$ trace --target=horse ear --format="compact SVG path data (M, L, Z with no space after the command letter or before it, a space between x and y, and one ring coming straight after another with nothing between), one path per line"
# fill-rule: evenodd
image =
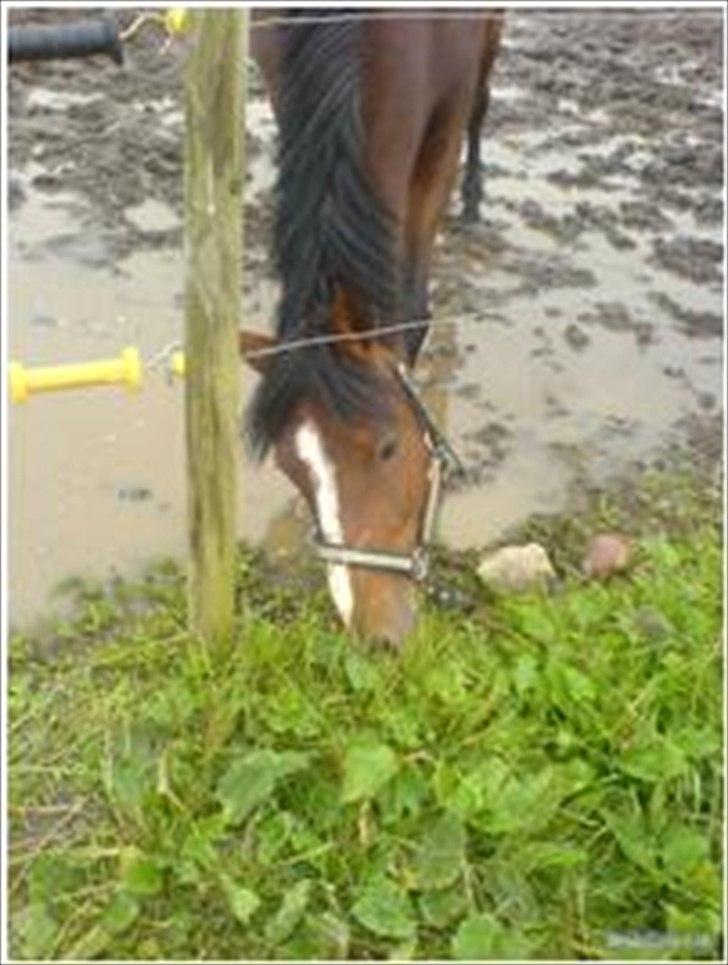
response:
M399 334L388 343L397 361L406 364L408 368L414 370L423 341L422 336L416 339L407 337L410 333L406 335ZM415 333L419 336L419 332Z
M266 334L253 332L248 330L240 329L238 333L238 347L241 357L256 371L260 374L264 374L273 356L269 355L255 357L256 353L262 350L270 351L276 343L274 338Z
M422 329L415 329L405 334L404 341L405 352L410 368L414 369L416 365L419 355L427 335L428 329L423 327Z

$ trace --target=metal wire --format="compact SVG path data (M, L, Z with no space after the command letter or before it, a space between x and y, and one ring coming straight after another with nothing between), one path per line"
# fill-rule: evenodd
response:
M382 336L410 330L426 328L431 324L431 319L418 319L376 328L374 327L353 332L335 333L298 339L285 342L267 348L252 350L243 354L243 358L250 359L268 357L305 349L313 346L345 342L374 339Z
M498 20L503 19L503 13L481 13L477 11L473 14L468 11L461 13L435 10L420 13L394 9L385 11L377 10L365 11L361 13L341 14L327 17L305 16L290 18L275 16L255 21L251 20L249 26L250 30L278 26L307 25L356 22L379 20L383 21L396 19L401 20L446 19Z
M511 17L523 11L524 14L534 12L539 17L545 17L551 20L571 20L585 8L575 8L571 10L541 10L537 8L510 8L491 12L474 10L454 11L433 9L428 11L414 12L403 9L375 10L334 15L326 17L306 16L291 18L276 16L250 21L249 30L286 26L340 23L380 20L448 20L452 19L481 21L488 20L503 20L506 14ZM684 7L661 9L643 8L636 11L632 8L615 7L597 12L586 12L587 19L603 19L622 14L630 17L669 21L685 13L692 22L696 19L721 19L722 7L704 8L698 11Z
M456 318L439 320L419 319L378 327L372 327L353 332L334 333L297 339L263 348L240 353L245 360L270 357L321 345L357 341L363 341L401 332L431 327L438 328L455 325ZM182 342L177 339L169 343L144 361L144 369L153 371L167 364L173 353L183 348ZM458 316L459 321L475 320L478 316Z
M583 8L564 10L544 10L518 7L520 8L491 9L450 11L446 9L435 9L419 12L402 9L375 9L331 15L326 17L304 16L289 18L282 16L273 16L249 21L249 30L267 29L282 26L296 26L339 23L396 20L445 20L502 21L507 14L510 18L522 11L527 14L534 10L539 18L544 17L550 20L572 20ZM589 19L606 19L615 15L669 22L687 12L687 6L663 9L639 8L614 7L586 14ZM162 14L152 12L138 15L120 34L120 41L125 42L131 40L141 29L149 24L154 24L168 30L167 22ZM691 21L702 19L715 20L723 12L721 7L704 7L699 10L691 10L689 16ZM167 47L173 35L169 33Z
M174 351L181 350L182 346L181 340L177 339L170 342L144 361L144 369L152 371L166 364Z
M163 27L165 26L165 22L164 18L161 14L151 13L145 13L138 16L118 35L121 42L126 42L133 38L140 30L148 24L154 23Z

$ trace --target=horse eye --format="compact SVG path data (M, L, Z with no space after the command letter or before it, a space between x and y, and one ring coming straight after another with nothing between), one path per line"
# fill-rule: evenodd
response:
M397 444L395 437L387 437L381 445L379 449L378 456L381 461L386 461L392 458L396 452Z

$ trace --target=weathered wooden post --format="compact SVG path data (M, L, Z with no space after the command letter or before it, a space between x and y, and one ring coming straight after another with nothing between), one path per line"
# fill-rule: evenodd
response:
M185 305L186 375L185 410L188 489L189 554L188 621L191 631L220 651L231 645L233 622L237 427L240 365L235 334L240 323L242 250L242 194L244 179L243 143L247 38L247 12L239 8L194 10L192 25L193 40L185 78L186 132L185 155L185 258L186 264Z

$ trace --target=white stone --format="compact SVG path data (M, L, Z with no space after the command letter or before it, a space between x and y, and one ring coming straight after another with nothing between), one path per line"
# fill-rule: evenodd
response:
M557 577L545 549L541 545L533 543L522 546L510 546L504 547L483 558L477 569L477 573L482 582L492 589L500 591L520 592L540 586L546 586Z

